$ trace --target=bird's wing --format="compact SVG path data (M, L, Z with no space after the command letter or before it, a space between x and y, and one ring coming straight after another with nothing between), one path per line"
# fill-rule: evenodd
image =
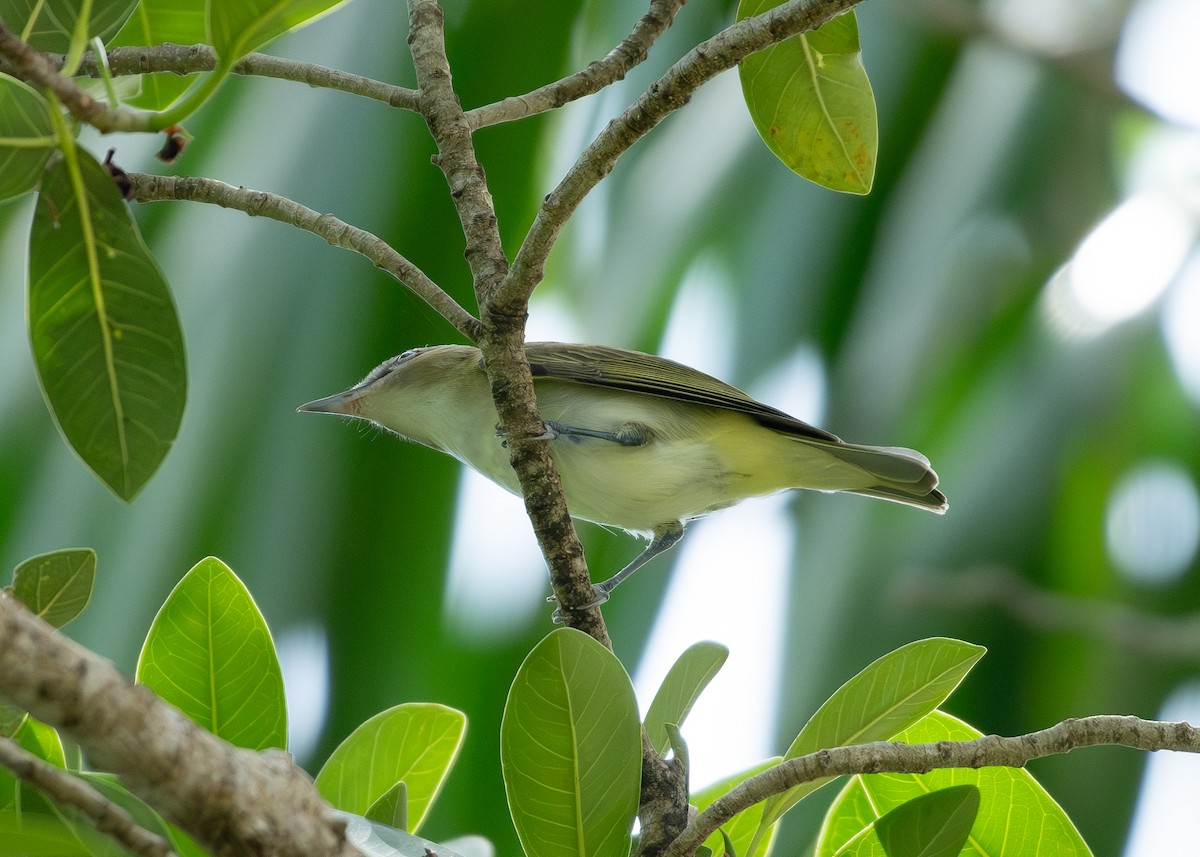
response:
M778 410L758 402L737 388L687 366L653 355L607 346L548 343L526 343L526 355L534 378L546 378L611 388L745 413L766 427L789 434L825 441L839 442L837 437Z

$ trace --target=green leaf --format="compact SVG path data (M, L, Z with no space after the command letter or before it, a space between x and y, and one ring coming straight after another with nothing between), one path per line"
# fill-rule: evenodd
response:
M142 0L109 46L152 46L167 43L189 45L208 42L203 0ZM182 94L195 79L196 75L180 75L172 73L142 74L140 93L126 100L130 105L149 110L163 110Z
M79 840L75 832L64 826L60 820L51 814L20 813L13 809L0 807L0 840L3 844L3 853L7 855L20 855L24 857L92 857L91 848Z
M28 715L24 710L5 702L0 701L0 737L12 737L21 727Z
M736 814L718 832L711 835L704 844L715 854L722 854L725 848L721 831L727 834L737 854L745 854L751 843L762 818L764 803L759 802ZM779 763L781 758L776 757L766 760L751 768L724 779L690 796L689 803L702 812L711 804L748 779ZM778 825L770 825L762 845L764 855L769 853L777 831Z
M979 789L980 801L977 815L961 854L973 857L1088 857L1092 854L1066 814L1025 769L992 766L984 769L942 769L921 775L881 774L856 776L847 783L829 809L815 851L816 857L843 857L846 843L856 836L866 836L879 817L916 798L953 786L972 785ZM957 719L938 710L894 738L910 744L971 740L983 734Z
M407 789L406 784L402 781L397 783L382 796L373 803L364 815L367 819L384 824L399 830L408 830L407 798Z
M146 248L114 183L101 165L83 151L73 149L46 174L39 197L30 238L29 323L35 361L46 401L66 441L99 478L122 499L132 500L161 463L178 431L184 405L186 385L182 336L171 294L157 263Z
M88 603L93 589L96 565L96 553L88 548L60 550L32 557L19 564L14 571L12 594L43 620L60 629L81 613Z
M78 19L81 3L77 0L0 0L0 16L10 29L27 36L25 40L38 50L63 54L68 52L73 30ZM105 41L118 31L133 10L138 0L92 0L87 39L98 36Z
M379 713L362 724L335 749L316 778L316 788L336 808L363 816L399 783L403 783L407 793L407 818L413 831L419 828L453 764L462 742L465 729L465 715L454 709L431 703L405 703Z
M501 727L501 763L510 812L527 857L625 857L630 847L632 825L638 806L641 765L640 725L631 682L616 657L592 638L576 630L564 628L551 632L531 651L520 668L510 690Z
M823 704L803 728L783 758L791 759L824 749L889 739L937 708L957 686L985 651L983 647L947 638L932 638L908 644L878 659L848 681ZM795 787L766 801L759 836L797 802L830 780L821 779Z
M874 829L888 857L957 857L966 843L979 810L980 794L978 787L970 783L933 791L903 803L875 821Z
M208 29L210 42L226 66L232 66L237 60L284 33L313 21L336 8L347 0L290 0L286 3L279 0L207 0Z
M54 728L31 717L26 717L11 739L18 745L35 756L57 767L65 769L65 753L61 739ZM21 782L6 768L0 765L0 810L12 810L23 813L32 812L52 812L52 806L39 790Z
M874 96L861 59L856 17L852 11L836 17L812 32L797 35L742 60L739 69L744 97L757 131L770 149L795 173L829 189L859 194L869 193L873 183L878 145L878 128ZM741 0L737 15L739 20L777 7L783 0Z
M47 162L54 149L54 129L48 111L50 107L41 95L27 84L0 72L0 201L7 200L33 190L41 179Z
M644 723L645 729L656 750L661 754L666 752L669 743L665 726L669 724L681 726L696 700L727 659L729 649L717 643L704 641L696 643L683 652L668 672L650 705Z
M286 747L286 711L281 671L267 625L245 586L225 564L210 556L193 567L172 591L154 619L138 660L136 678L200 725L232 744L251 749Z

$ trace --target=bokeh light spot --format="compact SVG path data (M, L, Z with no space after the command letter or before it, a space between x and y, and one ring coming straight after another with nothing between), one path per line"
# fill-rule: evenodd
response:
M1177 464L1163 461L1152 461L1136 466L1121 479L1110 495L1106 518L1106 541L1110 556L1117 567L1132 579L1146 583L1159 584L1175 580L1190 566L1200 542L1200 498L1190 474Z

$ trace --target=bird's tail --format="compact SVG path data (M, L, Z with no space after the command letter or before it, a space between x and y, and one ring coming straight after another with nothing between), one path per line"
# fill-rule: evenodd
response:
M879 447L841 443L825 446L826 450L839 460L858 468L868 477L864 485L844 488L849 492L905 504L942 514L948 510L947 498L937 487L939 480L928 459L915 450L898 447Z

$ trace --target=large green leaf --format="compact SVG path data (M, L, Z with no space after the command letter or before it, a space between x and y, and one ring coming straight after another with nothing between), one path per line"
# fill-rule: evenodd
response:
M696 700L724 663L728 656L728 648L714 642L703 641L694 644L684 651L671 667L648 708L644 725L651 742L660 754L665 753L669 744L666 727L669 723L680 728Z
M47 174L40 192L30 239L29 321L34 357L45 398L64 437L81 458L113 492L126 501L134 497L161 463L178 431L184 405L186 384L182 336L172 297L158 265L145 246L118 191L105 169L86 153L72 148Z
M0 0L0 17L10 29L27 36L26 41L38 50L64 54L68 52L72 35L81 7L79 0ZM86 38L98 37L105 41L118 31L133 10L138 0L92 0Z
M208 18L208 30L210 42L222 59L223 64L230 66L238 59L288 31L309 23L334 9L347 0L245 0L208 0L206 6Z
M410 833L419 828L452 766L462 743L465 729L465 716L457 710L433 703L405 703L377 714L362 724L335 749L316 778L317 790L336 808L363 816L399 783L403 783L406 796L406 816Z
M841 857L852 839L875 839L870 828L881 816L918 797L955 786L972 785L979 789L980 803L968 840L960 853L966 857L1090 857L1091 852L1066 814L1026 770L1019 768L991 767L980 769L939 769L923 775L899 774L861 775L851 778L828 811L816 848L816 857ZM910 744L944 741L965 741L980 737L982 733L950 715L937 711L894 738Z
M525 659L510 689L501 727L501 762L509 806L519 838L528 857L625 857L638 804L641 767L640 725L632 686L624 669L612 653L584 633L563 627L546 636Z
M28 85L6 74L0 73L0 201L9 199L34 189L40 180L55 143L53 126L45 99Z
M754 123L765 143L789 168L805 178L833 190L864 194L870 191L874 177L878 144L878 131L875 99L861 59L856 17L852 11L836 17L818 29L791 38L743 59L739 68L744 97ZM741 0L737 14L739 20L777 7L783 0Z
M208 42L204 0L142 0L109 46L152 46L167 43L186 45ZM141 92L127 100L130 105L150 110L162 110L174 101L195 80L195 75L184 76L171 73L144 74L141 79Z
M12 594L43 620L56 627L60 628L79 615L89 602L93 587L96 565L96 553L88 548L60 550L32 557L20 563L14 571Z
M931 638L908 644L878 659L844 684L818 710L803 728L785 754L786 760L825 749L888 739L920 720L944 701L984 653L983 647L947 638ZM768 828L801 799L830 780L822 779L800 785L766 801L758 837L762 837Z
M967 841L979 809L980 795L979 788L970 783L934 791L917 797L902 804L879 818L874 825L875 832L888 857L957 857Z
M233 744L251 749L286 747L286 711L281 671L267 625L245 586L223 562L210 556L193 567L172 591L154 619L138 660L136 678L212 733Z

